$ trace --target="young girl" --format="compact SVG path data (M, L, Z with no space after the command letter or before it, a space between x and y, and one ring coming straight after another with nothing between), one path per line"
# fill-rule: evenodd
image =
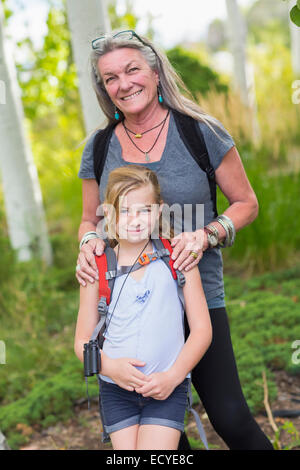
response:
M103 347L101 351L100 396L104 429L109 433L114 450L161 449L177 449L181 433L184 429L184 419L187 402L187 389L190 372L203 356L212 341L212 330L209 313L197 266L183 273L186 280L183 290L186 313L190 331L186 343L184 333L184 309L179 297L177 283L162 259L158 258L138 270L116 277L112 297L107 315ZM105 212L106 232L117 257L118 266L133 266L141 254L156 251L152 242L154 232L165 238L162 227L162 202L157 178L154 172L145 167L134 165L114 169L110 174L103 206ZM76 328L74 349L77 356L83 363L83 345L88 342L99 319L97 308L99 299L99 284L87 283L86 287L80 286L80 304Z

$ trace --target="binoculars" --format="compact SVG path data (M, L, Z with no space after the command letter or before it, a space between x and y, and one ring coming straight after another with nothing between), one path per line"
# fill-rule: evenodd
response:
M89 343L85 343L84 346L84 376L87 377L92 376L95 374L99 374L101 365L100 364L100 351L99 347L98 340L90 340Z

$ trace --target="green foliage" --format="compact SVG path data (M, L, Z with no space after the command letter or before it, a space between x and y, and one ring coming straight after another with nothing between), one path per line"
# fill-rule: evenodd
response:
M298 1L296 5L291 9L290 14L291 21L295 23L296 25L300 27L300 5Z
M2 5L4 14L4 25L6 25L7 21L12 15L13 14L12 10L10 10L7 4L7 0L1 0Z
M22 90L22 98L26 119L26 124L42 190L44 204L48 219L51 233L69 233L73 230L72 238L76 238L75 231L79 225L81 202L81 182L78 178L79 160L82 150L79 146L84 137L84 127L78 88L78 80L73 57L65 5L59 7L51 6L47 21L48 30L42 47L36 50L31 40L27 38L18 44L27 60L17 65L19 82Z
M277 440L280 436L280 431L285 431L291 436L292 440L288 445L283 448L283 450L291 450L296 447L298 448L300 445L300 437L299 433L292 422L288 421L286 421L278 430L276 434L276 436Z
M119 29L124 27L135 30L137 25L138 19L134 13L132 1L126 0L125 9L124 14L117 13L117 0L109 0L108 5L108 12L110 20L111 28L112 30Z
M259 204L259 214L255 221L238 233L235 244L228 250L223 250L225 262L238 261L240 266L246 268L250 273L257 272L263 272L267 269L273 270L282 267L288 267L293 259L293 254L299 250L300 234L300 228L295 216L298 211L298 204L300 193L300 173L294 174L280 174L268 175L268 170L256 160L244 161L248 178L256 194ZM221 214L228 206L228 202L219 190L218 195L218 209Z
M5 279L5 267L1 265L0 274L2 278L0 297L1 327L1 338L6 343L6 364L1 366L3 372L0 376L0 400L1 404L0 417L1 429L8 435L10 447L17 447L26 441L26 437L20 434L17 425L24 424L30 426L36 423L43 426L47 426L59 420L67 419L71 414L74 400L85 396L86 390L83 378L83 368L75 355L73 347L76 320L79 304L78 283L74 276L74 266L78 248L69 243L69 239L57 236L53 243L55 265L50 268L42 265L38 259L25 263L18 263L10 259L9 276ZM98 386L91 380L89 390L90 395L97 396Z
M23 64L18 64L19 79L22 89L22 98L25 114L36 126L43 124L43 128L52 126L57 114L74 113L77 117L80 110L78 88L78 80L72 54L70 34L67 23L67 18L65 9L58 9L52 6L49 11L47 22L48 32L44 39L43 47L39 50L35 50L32 41L28 38L19 42L19 47L27 56L27 62L31 65Z
M9 445L13 447L25 442L26 438L18 433L16 427L21 424L31 425L37 422L44 427L54 424L58 419L64 421L72 416L73 410L72 410L74 401L85 396L85 386L83 378L82 370L76 357L74 357L63 363L60 371L50 377L40 380L30 392L24 397L12 402L8 405L0 409L0 416L1 428L5 433L9 432ZM89 393L97 397L98 389L98 384L90 382Z
M17 449L26 439L17 428L18 424L48 426L71 415L74 401L86 395L81 366L73 351L74 330L78 309L78 284L73 273L78 252L77 233L81 212L81 185L77 176L82 148L77 148L84 135L77 80L65 10L51 7L47 23L48 31L42 49L37 51L28 38L20 44L30 65L18 64L18 75L21 86L27 126L42 189L52 247L54 252L54 265L48 269L35 259L27 263L17 263L9 242L4 218L3 199L0 206L0 248L1 252L0 277L0 304L1 338L6 344L7 364L1 366L4 373L0 375L0 428L8 435L10 445ZM265 273L248 279L225 277L228 313L239 373L246 399L253 413L263 408L262 370L266 369L271 401L276 397L273 371L283 369L292 374L300 373L298 366L291 363L291 343L300 337L299 316L300 266L296 265L286 270L268 273L264 271L291 264L299 248L300 230L297 220L300 180L299 173L286 170L284 157L288 154L288 140L298 145L300 141L295 106L291 109L289 102L291 85L290 55L277 33L265 54L254 55L259 77L257 81L258 114L263 133L263 145L257 150L246 138L247 132L241 132L238 144L248 176L260 202L260 213L256 221L238 233L235 246L223 251L226 267L236 261L241 269ZM212 86L219 92L227 91L217 74L200 62L196 56L178 47L168 52L169 58L194 96L205 95ZM127 12L113 27L118 27L125 24L134 28L137 20L131 15L129 2ZM229 205L219 193L219 212ZM95 396L99 389L91 380L90 393ZM277 31L277 26L273 25L261 34ZM199 397L193 389L194 404L199 403ZM191 443L199 449L199 440Z
M300 373L300 366L292 364L291 360L292 352L291 346L293 341L300 337L300 326L299 322L300 308L299 300L294 294L299 291L300 281L300 265L293 269L274 274L267 274L243 281L225 277L225 287L228 299L227 304L227 309L229 317L232 339L240 377L243 388L249 406L253 413L263 409L263 391L261 385L261 378L262 370L267 368L267 375L270 399L273 400L276 396L276 389L272 375L272 370L285 370L290 373Z
M215 88L217 92L227 92L229 87L221 82L217 73L213 71L210 67L201 63L196 54L185 50L181 46L176 46L168 51L167 54L169 60L187 87L196 100L198 93L204 95L212 88Z

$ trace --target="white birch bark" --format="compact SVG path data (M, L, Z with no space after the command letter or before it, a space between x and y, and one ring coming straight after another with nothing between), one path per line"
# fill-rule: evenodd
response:
M246 28L244 20L239 9L237 0L226 0L227 12L227 20L229 40L230 46L234 61L234 83L240 92L244 104L249 105L248 85L247 76L246 53Z
M105 32L110 31L110 25L105 0L90 0L86 3L81 0L67 0L67 10L69 27L71 32L71 37L74 59L77 69L77 73L79 81L79 89L86 132L89 133L99 126L103 122L105 117L100 108L91 82L89 67L89 57L91 50L91 41Z
M3 27L3 7L0 1L0 76L1 84L0 117L0 164L6 216L10 240L12 247L17 253L17 260L22 261L27 261L31 259L33 254L41 258L48 264L52 264L52 253L48 238L45 217L43 209L42 196L37 173L32 154L27 142L23 126L24 117L22 104L14 65L4 43L5 39Z
M243 103L251 110L252 130L253 141L258 144L260 137L260 131L257 119L257 107L255 89L254 71L253 64L251 64L247 58L246 47L247 30L245 21L240 11L237 0L226 0L227 12L227 24L230 47L233 58L233 82L234 86L239 92Z

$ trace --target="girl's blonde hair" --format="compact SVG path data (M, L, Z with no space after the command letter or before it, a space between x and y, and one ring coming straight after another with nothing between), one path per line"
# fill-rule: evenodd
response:
M140 36L141 41L134 36L130 39L121 37L113 37L121 31L115 31L105 34L103 38L98 44L96 49L93 49L90 55L90 63L92 84L94 89L100 106L106 117L109 124L116 123L115 114L115 107L106 90L98 69L98 62L100 57L116 49L123 48L130 48L137 49L141 52L151 69L158 72L160 89L163 99L164 106L178 111L191 117L198 121L205 122L222 142L223 138L217 133L212 125L216 126L220 129L223 130L216 119L205 112L198 104L193 101L192 96L183 82L170 63L165 53L160 50L147 38ZM121 111L119 113L121 121L124 117ZM181 94L180 88L185 94ZM103 128L102 124L98 129ZM91 134L97 130L95 129Z
M116 229L120 207L121 198L126 195L129 191L140 188L150 184L153 190L154 204L161 205L163 202L161 195L159 183L156 175L153 171L146 167L138 165L129 165L114 169L109 174L103 205L114 210L108 210L105 217L105 224L104 228L107 234L110 245L112 248L119 242L119 238ZM174 230L163 218L163 214L160 214L158 224L158 235L169 240L174 237Z

